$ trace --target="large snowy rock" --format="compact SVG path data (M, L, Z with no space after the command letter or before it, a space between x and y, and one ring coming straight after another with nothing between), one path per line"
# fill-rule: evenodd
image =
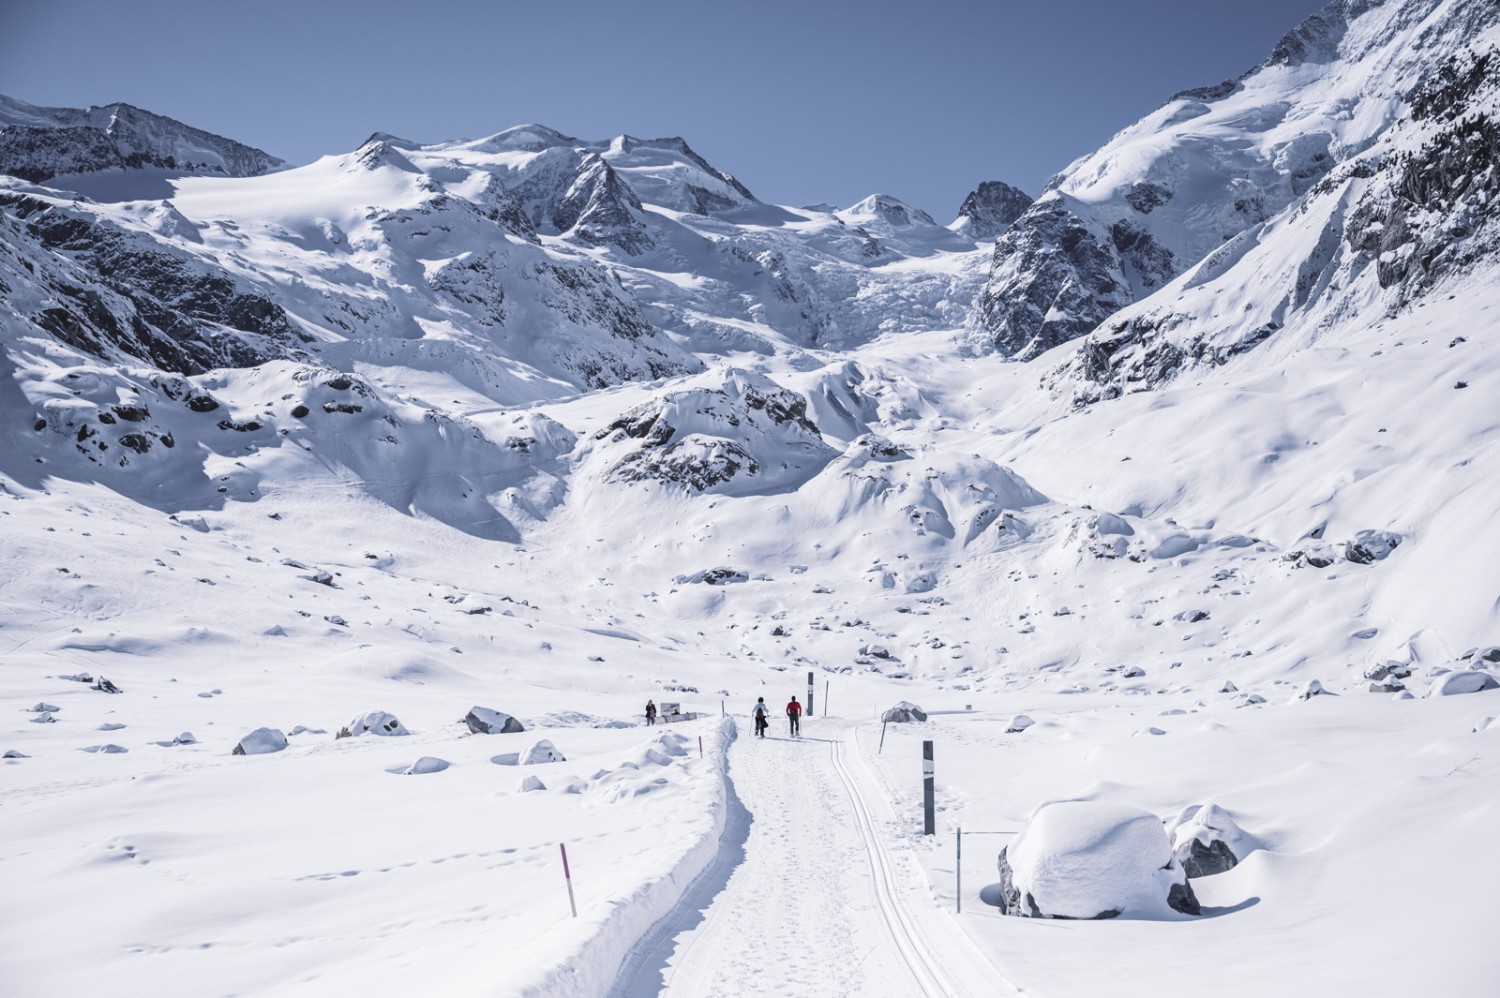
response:
M908 701L901 701L885 711L882 715L882 722L899 723L926 722L928 715L919 706Z
M538 741L521 755L519 759L519 765L532 765L566 761L566 757L560 752L550 740L543 739Z
M255 755L279 752L288 746L288 738L278 729L264 727L255 730L242 738L233 750L232 755Z
M1188 878L1196 878L1224 872L1236 866L1249 852L1258 847L1258 842L1244 832L1221 807L1211 804L1189 806L1173 821L1167 825L1173 848L1173 853Z
M341 738L347 731L348 735L357 736L368 734L380 736L405 736L411 734L395 715L379 710L364 713L352 719L340 734Z
M1457 670L1441 676L1432 686L1429 695L1434 697L1466 694L1486 691L1500 688L1500 681L1492 674L1475 670Z
M1004 914L1026 917L1094 919L1127 915L1134 918L1171 918L1173 912L1198 915L1200 908L1159 818L1147 812L1127 805L1086 801L1061 801L1042 806L1016 838L1001 851L998 862Z
M469 711L464 720L470 731L477 734L489 734L512 733L524 731L524 727L521 722L511 715L485 707L475 706Z

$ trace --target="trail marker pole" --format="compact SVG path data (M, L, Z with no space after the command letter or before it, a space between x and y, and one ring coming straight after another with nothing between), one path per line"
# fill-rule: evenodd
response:
M568 894L573 917L577 918L577 911L571 879L570 871L564 843L559 843L567 887Z
M961 856L962 830L960 825L957 830L956 847L956 860L955 864L956 876L956 913L962 914L962 875Z
M827 718L827 709L829 698L829 691L830 681L825 679L825 698L823 712L823 716Z
M880 754L883 749L883 743L887 725L883 720L881 737L877 753Z
M934 775L933 740L923 740L923 794L924 816L924 835L935 835L935 798Z
M811 717L814 713L814 673L809 670L808 675L807 702L807 714Z
M726 716L726 712L725 701L721 699L721 717Z
M700 760L703 756L703 745L702 738L701 734L698 738L698 743L700 751Z

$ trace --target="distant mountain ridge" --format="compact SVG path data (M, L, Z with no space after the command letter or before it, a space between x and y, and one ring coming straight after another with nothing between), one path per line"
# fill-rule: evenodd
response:
M256 176L284 166L284 161L260 150L125 103L92 106L86 109L40 107L0 95L0 172L39 183L60 175L153 167L189 173L212 173L233 177Z

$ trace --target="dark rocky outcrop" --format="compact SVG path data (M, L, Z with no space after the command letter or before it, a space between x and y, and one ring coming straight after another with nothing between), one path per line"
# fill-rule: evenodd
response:
M959 225L955 227L975 239L987 241L995 239L1015 222L1033 202L1034 198L1017 188L999 181L985 181L966 196L958 212Z

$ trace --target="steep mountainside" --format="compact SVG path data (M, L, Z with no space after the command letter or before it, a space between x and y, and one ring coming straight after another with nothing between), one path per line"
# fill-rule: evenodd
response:
M1156 294L1174 299L1183 289L1161 290L1190 269L1221 274L1293 213L1308 212L1321 221L1294 223L1298 230L1321 226L1325 236L1302 249L1291 266L1300 273L1276 314L1262 314L1233 341L1242 348L1286 322L1286 309L1303 309L1342 244L1375 257L1386 251L1344 224L1367 188L1397 189L1437 151L1422 148L1467 146L1474 163L1485 164L1484 149L1467 135L1484 132L1492 109L1476 87L1488 70L1465 70L1496 44L1500 10L1486 0L1410 0L1380 4L1362 0L1337 0L1288 34L1264 63L1234 81L1178 94L1152 114L1121 132L1103 148L1069 166L997 243L988 282L980 298L975 337L1003 354L1025 359L1087 333L1123 307ZM1460 99L1450 86L1448 104L1461 100L1469 121L1438 124L1424 83L1456 75L1475 84ZM1488 211L1473 191L1468 214ZM1221 340L1203 356L1232 348ZM1433 237L1444 224L1431 216Z

